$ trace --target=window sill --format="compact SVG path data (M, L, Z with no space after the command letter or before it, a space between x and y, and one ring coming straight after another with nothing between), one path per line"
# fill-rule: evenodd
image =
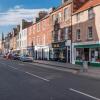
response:
M94 39L92 38L88 38L87 41L92 41Z
M76 42L81 42L81 40L76 40Z

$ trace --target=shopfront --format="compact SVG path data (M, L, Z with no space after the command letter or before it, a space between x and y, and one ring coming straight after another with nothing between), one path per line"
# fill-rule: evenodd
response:
M77 64L82 64L83 60L88 61L90 66L95 66L100 67L100 44L93 44L89 45L75 45L74 48L76 49L76 53L75 62Z
M35 46L34 49L34 54L35 52L34 56L35 54L35 59L38 60L49 60L49 46Z
M65 43L66 42L58 42L56 43L52 43L53 53L53 60L55 61L66 62L70 63L70 46L66 46Z

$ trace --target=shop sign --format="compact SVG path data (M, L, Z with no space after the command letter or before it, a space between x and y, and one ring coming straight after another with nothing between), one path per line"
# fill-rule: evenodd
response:
M57 43L52 43L52 48L60 48L65 47L65 42L61 42Z
M54 46L53 44L54 48L59 48L60 47L59 44L54 44Z

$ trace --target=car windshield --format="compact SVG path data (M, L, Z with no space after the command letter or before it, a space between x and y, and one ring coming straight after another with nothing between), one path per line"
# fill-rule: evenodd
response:
M15 54L15 56L20 56L17 54Z
M29 55L24 55L25 57L29 57Z

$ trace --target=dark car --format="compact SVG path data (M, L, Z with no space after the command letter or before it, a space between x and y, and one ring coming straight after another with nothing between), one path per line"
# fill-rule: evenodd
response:
M20 56L18 54L14 54L13 56L13 60L20 60Z

